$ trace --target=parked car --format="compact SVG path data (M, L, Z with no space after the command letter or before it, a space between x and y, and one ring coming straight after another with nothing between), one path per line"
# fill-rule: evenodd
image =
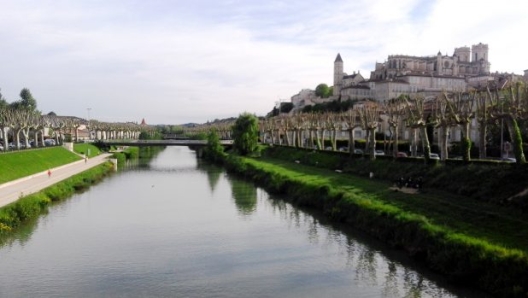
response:
M438 154L436 153L430 153L430 159L432 159L439 160L440 158Z
M56 143L54 139L46 139L44 142L46 146L54 146Z
M375 150L375 155L378 156L384 156L385 154L386 153L382 150Z
M364 153L362 149L354 149L354 154L363 154Z
M348 147L341 147L340 146L339 151L346 152L348 151Z
M397 152L396 157L408 157L408 155L404 152Z
M516 158L504 157L500 159L500 161L508 163L516 163Z

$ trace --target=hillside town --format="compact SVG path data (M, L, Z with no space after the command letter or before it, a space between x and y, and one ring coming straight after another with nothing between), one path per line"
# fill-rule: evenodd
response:
M467 91L473 88L485 87L492 82L496 84L504 84L508 82L528 81L528 68L523 75L503 72L490 72L491 64L488 58L489 48L487 44L480 43L469 48L467 46L456 48L451 56L440 52L435 56L389 55L386 61L382 63L376 62L374 69L368 77L364 77L359 71L355 71L351 74L344 72L344 62L339 52L335 58L333 70L333 94L328 98L317 97L314 90L304 89L290 98L295 111L307 106L335 100L363 100L370 99L380 102L384 102L402 95L419 95L429 98L438 96L442 91Z
M364 76L358 71L354 71L350 74L344 72L344 61L339 52L334 60L332 95L326 98L316 95L316 90L304 89L291 97L292 109L289 114L297 114L307 107L334 101L344 102L352 100L355 109L373 103L384 104L393 99L403 96L423 98L427 102L440 96L445 92L468 92L474 90L482 90L489 87L496 88L501 88L516 82L528 82L528 68L523 75L496 71L491 73L491 64L488 58L489 48L487 44L479 43L470 47L466 46L455 48L452 55L439 53L431 56L389 55L383 63L376 62L369 76ZM477 119L473 118L470 124L470 138L472 142L479 143L479 136ZM448 138L450 142L460 141L462 137L462 132L459 127L452 127ZM403 140L409 141L411 137L411 130L402 125L400 134ZM355 138L365 138L367 134L366 130L358 126L354 131ZM389 134L389 125L385 120L377 130ZM343 131L337 138L347 138L347 134ZM440 138L436 137L431 144L436 144L440 143Z

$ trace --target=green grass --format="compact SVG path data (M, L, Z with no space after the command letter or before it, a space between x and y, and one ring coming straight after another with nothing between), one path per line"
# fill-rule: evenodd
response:
M67 164L81 159L82 158L62 147L52 147L50 148L46 148L27 150L0 154L0 184L45 171L52 168Z
M75 143L74 146L74 151L79 154L87 154L89 158L99 155L101 153L99 149L99 148L92 144L88 143ZM89 151L89 155L88 153Z
M410 194L389 190L391 184L386 181L365 178L314 167L266 157L256 159L246 159L246 161L267 171L274 171L291 178L314 184L320 187L327 186L334 190L357 196L369 201L369 204L376 204L390 208L395 208L403 214L413 214L417 216L421 216L431 224L453 233L464 235L468 238L484 240L491 245L519 250L528 253L528 220L518 213L512 213L510 209L498 207L492 204L488 204L475 200L438 191L430 190L426 193Z
M286 200L298 205L315 208L334 221L345 222L364 231L395 248L403 249L416 259L435 271L445 275L449 280L458 281L462 280L501 297L528 297L528 240L528 221L510 208L504 208L465 197L455 196L434 190L424 194L408 194L390 190L391 182L340 173L330 170L270 157L248 158L226 155L223 164L229 171L233 171L264 186L269 192L283 194Z

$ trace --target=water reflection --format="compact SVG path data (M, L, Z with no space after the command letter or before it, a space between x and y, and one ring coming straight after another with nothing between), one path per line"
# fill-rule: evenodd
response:
M251 183L243 180L235 179L228 179L231 185L232 197L234 199L237 209L241 215L248 216L256 211L257 201L257 188Z
M337 249L345 258L344 265L347 269L345 275L350 274L351 280L364 287L372 287L380 289L379 297L492 297L485 293L469 289L463 289L449 285L441 278L421 267L413 264L411 260L407 260L404 254L391 252L392 257L397 254L395 258L389 258L380 250L376 249L380 244L373 240L369 240L363 236L358 240L351 230L340 225L333 225L320 220L319 215L307 214L279 198L271 197L267 202L272 208L274 213L278 214L282 220L286 221L288 227L303 231L307 235L307 239L311 244L322 246L329 250ZM440 281L435 282L425 277L427 275L433 276ZM409 267L413 266L424 272L419 272ZM447 288L452 288L454 292L447 290ZM324 235L324 241L321 240Z
M197 160L193 152L182 148L168 148L145 167L139 165L118 173L79 197L68 200L51 211L38 225L33 222L22 247L13 242L12 248L0 248L0 281L0 297L322 297L485 297L479 293L450 288L443 282L380 244L344 225L331 224L317 213L294 207L280 198L271 196L251 183L226 174L223 170Z
M221 168L218 167L205 162L206 161L198 160L197 167L200 170L207 175L209 187L212 193L215 189L218 184L219 181L221 176L224 172Z

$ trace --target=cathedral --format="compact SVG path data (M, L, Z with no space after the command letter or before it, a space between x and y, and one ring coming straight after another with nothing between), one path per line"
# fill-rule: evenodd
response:
M328 99L318 98L313 90L305 89L291 98L295 110L301 109L305 106L333 100L357 100L372 99L382 102L395 98L403 94L408 95L419 94L425 97L435 97L443 91L465 91L471 88L476 88L487 85L490 81L501 82L514 82L518 80L528 81L528 70L525 71L524 76L507 73L490 72L490 63L488 57L488 44L479 43L470 47L465 46L454 49L453 55L444 55L439 51L437 55L427 56L395 55L389 55L386 61L382 63L376 63L374 68L369 77L364 77L359 71L348 74L344 72L344 61L338 52L334 62L333 95Z
M433 96L443 91L466 91L469 84L476 84L491 80L490 73L490 63L488 59L488 45L480 43L471 47L464 47L456 48L452 56L442 55L439 51L436 56L428 56L390 55L385 63L376 63L375 68L371 73L369 78L365 79L359 72L349 75L343 72L343 61L339 53L334 62L334 99L339 98L343 100L351 99L356 100L371 98L380 101L385 101L406 94L420 93L426 96Z

